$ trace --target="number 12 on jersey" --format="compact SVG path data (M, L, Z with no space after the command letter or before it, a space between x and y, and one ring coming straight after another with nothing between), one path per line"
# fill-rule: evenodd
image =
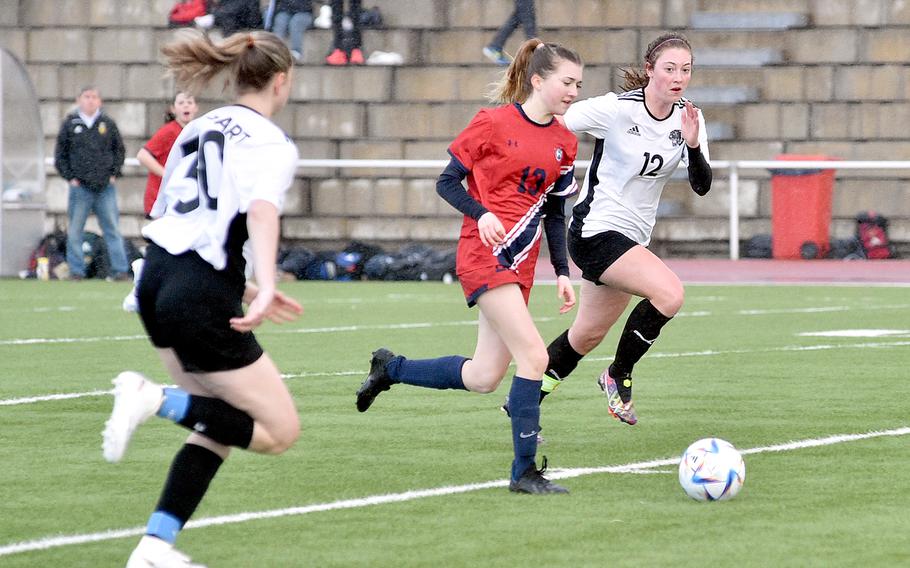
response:
M657 177L659 170L664 166L664 160L662 156L658 154L652 154L649 152L644 152L644 163L638 175L646 177ZM655 164L650 170L648 169L651 164Z

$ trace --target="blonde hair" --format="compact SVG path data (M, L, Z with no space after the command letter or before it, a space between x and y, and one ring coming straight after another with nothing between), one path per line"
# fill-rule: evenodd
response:
M545 79L555 71L560 61L567 60L582 66L582 61L580 57L575 51L555 43L546 43L537 38L532 38L522 44L513 60L499 81L493 85L488 97L491 102L508 104L525 102L533 91L531 79L535 74Z
M209 36L196 30L182 30L177 32L175 40L161 47L169 71L174 77L179 89L190 94L197 93L203 89L221 72L228 71L237 95L264 89L275 74L289 71L294 63L289 49L282 40L270 32L258 31L236 33L217 43L213 42Z
M641 68L631 67L621 69L624 81L623 86L623 90L627 91L647 86L649 82L649 78L645 70L648 64L654 67L661 53L665 50L671 48L681 48L689 51L690 55L692 54L692 49L688 40L683 34L676 32L669 32L660 36L651 42L648 46L644 56L644 64Z

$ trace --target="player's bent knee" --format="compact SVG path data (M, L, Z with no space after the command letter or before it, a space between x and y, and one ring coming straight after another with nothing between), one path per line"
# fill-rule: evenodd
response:
M490 394L496 390L500 382L499 380L492 383L487 382L481 383L474 383L467 388L472 392L480 394Z
M668 317L673 317L681 310L685 297L684 289L681 283L677 283L678 285L669 287L664 289L658 294L651 298L651 302L654 307L664 315Z
M294 416L293 418L272 426L267 432L267 442L259 448L260 453L264 453L272 455L282 454L293 446L300 437L300 425L298 417Z
M518 374L526 378L535 379L542 377L549 364L549 356L545 348L542 345L541 348L532 351L516 359Z
M578 333L572 337L573 341L572 346L574 350L581 354L587 354L599 345L609 330L609 328L602 329L592 328L586 329L577 329Z

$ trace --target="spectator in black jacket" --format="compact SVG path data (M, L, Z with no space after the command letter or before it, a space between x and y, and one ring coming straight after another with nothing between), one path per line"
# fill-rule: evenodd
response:
M77 109L65 117L58 135L55 150L55 166L61 177L69 183L68 210L67 259L71 280L82 280L85 276L85 263L83 253L83 232L87 218L92 211L96 214L109 253L112 279L117 280L129 280L128 266L123 239L118 229L119 213L114 182L120 175L125 156L125 149L116 123L101 110L102 101L98 89L92 86L82 87L77 100Z

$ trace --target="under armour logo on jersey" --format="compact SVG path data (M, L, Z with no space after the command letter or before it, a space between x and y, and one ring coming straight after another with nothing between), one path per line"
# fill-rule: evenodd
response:
M683 142L681 130L674 130L669 133L669 138L671 142L674 147L681 145Z
M637 136L641 136L641 134L637 125L634 125L633 127L626 131L628 132L626 133Z
M564 152L562 148L556 148L555 151L555 156L556 160L561 162L563 157Z

